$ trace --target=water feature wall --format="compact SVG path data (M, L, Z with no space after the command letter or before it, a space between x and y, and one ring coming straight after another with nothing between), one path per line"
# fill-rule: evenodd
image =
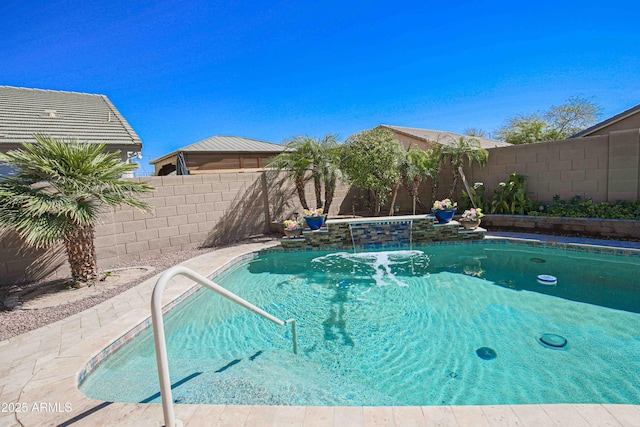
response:
M392 242L404 247L411 247L412 241L412 220L388 220L390 221L368 222L353 222L349 223L349 227L352 239L353 249L374 249Z
M282 247L286 249L307 250L353 250L355 239L357 247L361 244L369 249L378 248L407 248L407 232L410 232L410 241L413 246L440 241L450 241L483 239L486 233L485 229L479 228L475 230L463 230L457 221L452 221L446 224L435 223L435 218L431 215L410 215L406 216L330 219L319 231L304 230L301 238L285 238L281 240ZM407 223L411 222L410 229Z

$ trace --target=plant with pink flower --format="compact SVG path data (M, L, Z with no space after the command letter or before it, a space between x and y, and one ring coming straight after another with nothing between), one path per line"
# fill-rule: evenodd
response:
M468 210L467 211L466 209L462 215L462 218L468 220L476 220L481 218L485 216L485 215L480 208L473 208Z
M439 200L434 202L433 207L434 210L452 210L456 208L457 206L457 202L452 202L450 199L446 198L448 199Z
M303 212L304 216L307 217L315 217L322 216L323 214L323 210L322 208L318 208L316 209L308 210L306 208Z
M284 224L285 230L292 231L302 227L302 225L298 222L294 220L288 219L290 220L286 220L282 223Z

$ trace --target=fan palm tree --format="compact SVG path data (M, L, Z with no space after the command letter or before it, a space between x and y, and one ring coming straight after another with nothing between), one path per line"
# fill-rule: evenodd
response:
M457 140L451 138L451 143L442 144L441 153L442 160L449 162L452 166L453 178L448 197L453 200L458 180L462 174L462 167L466 158L470 166L474 161L481 166L485 164L488 158L488 153L486 149L482 148L479 139L473 138L461 137Z
M143 211L149 211L151 206L134 195L153 191L152 187L140 182L121 180L120 176L135 169L135 165L121 162L119 153L105 153L105 144L84 144L73 141L59 141L46 135L35 135L36 144L24 143L21 149L11 151L0 156L0 162L10 167L12 174L0 177L0 226L18 233L26 243L37 248L47 248L59 242L63 242L71 269L72 278L77 286L98 279L97 261L94 243L94 231L105 206L111 207L126 204Z

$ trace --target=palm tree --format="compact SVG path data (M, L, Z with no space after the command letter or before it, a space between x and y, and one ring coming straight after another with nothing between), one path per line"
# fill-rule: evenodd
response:
M46 135L35 135L36 144L24 143L20 149L0 155L0 162L10 167L13 171L12 175L0 177L0 226L18 233L28 244L37 248L46 248L63 241L71 269L72 278L77 286L98 279L97 261L94 243L94 231L105 206L113 207L124 203L143 211L149 211L151 206L134 195L153 191L152 187L140 182L121 180L120 176L135 169L135 164L126 164L121 161L119 153L105 153L105 144L83 144L73 141L59 141Z
M287 175L294 183L301 204L304 209L309 209L305 194L306 174L313 164L313 147L311 138L303 137L297 137L287 142L285 151L279 154L269 161L266 166L274 169L278 171L284 171ZM316 197L318 197L318 191L316 191Z
M309 209L305 194L305 186L308 179L307 175L310 171L314 184L314 189L316 200L316 207L323 207L323 212L328 213L334 195L338 173L339 151L340 147L337 142L335 135L329 134L320 139L304 136L296 137L286 144L286 151L273 158L266 166L281 171L285 171L294 182L303 209ZM324 208L322 200L322 191L324 185Z
M433 157L432 150L426 151L411 145L405 154L405 158L401 166L401 177L402 183L412 197L413 201L413 216L416 212L416 202L419 201L418 196L419 187L426 177L430 177L433 179L437 172L437 165L438 159Z
M432 187L431 202L436 201L439 187L439 182L440 174L442 167L443 163L442 152L442 145L438 144L434 144L428 151L429 157L429 165L433 172L431 176Z
M320 172L324 189L324 201L323 212L329 214L329 209L334 197L337 179L339 174L340 151L341 149L337 141L337 136L333 134L329 134L321 139L316 140L315 149L314 165Z
M479 140L475 138L469 138L461 136L457 141L451 137L451 144L442 144L441 152L441 156L444 161L448 161L452 165L453 178L448 197L453 199L458 181L462 173L462 167L466 158L470 165L475 162L482 166L485 164L488 157L488 152L481 145Z

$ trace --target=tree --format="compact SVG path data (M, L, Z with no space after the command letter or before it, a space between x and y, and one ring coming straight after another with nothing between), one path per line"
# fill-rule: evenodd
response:
M479 140L472 138L461 137L457 140L450 137L450 143L442 144L441 153L441 158L445 161L450 163L452 167L453 179L449 192L448 198L453 199L458 181L462 172L462 167L466 158L470 166L474 161L483 167L488 157L488 151L481 147Z
M339 166L341 149L337 141L337 136L333 134L329 134L324 137L316 141L316 146L315 155L313 160L314 164L320 172L324 189L324 201L323 212L328 214L332 202L334 197L337 179L340 173Z
M423 150L412 145L406 152L401 167L401 175L402 183L412 197L413 201L413 216L416 212L416 204L418 197L420 184L428 177L433 178L437 172L437 165L438 161L432 157L433 152Z
M489 138L489 134L484 130L483 129L475 128L471 127L473 128L466 128L464 131L464 135L472 137L474 137Z
M121 162L119 153L105 153L105 144L83 144L73 141L59 141L46 135L35 135L36 144L24 143L21 148L0 156L0 163L6 164L14 171L13 175L0 177L0 226L18 233L28 244L37 248L47 248L59 242L63 242L71 269L72 278L77 286L98 279L97 261L94 243L94 232L104 206L114 207L124 203L142 211L150 211L150 206L135 195L150 192L153 188L144 183L120 179L122 175L135 169L135 165Z
M428 151L429 156L430 166L433 171L431 178L432 186L432 192L431 197L432 201L436 201L439 187L439 182L440 174L442 167L443 163L442 152L442 145L438 144L434 144Z
M566 139L592 125L600 116L601 108L591 99L583 98L579 96L572 96L561 106L552 106L545 112L528 115L518 115L507 120L505 124L494 133L497 138L512 144L519 144Z
M379 216L381 206L385 203L388 195L394 186L399 182L400 174L399 166L404 154L404 150L400 143L389 129L379 127L352 135L348 139L342 153L340 168L351 184L370 191L373 199L374 213Z
M587 128L596 122L600 115L601 109L592 99L588 99L577 96L573 96L568 99L566 103L559 106L551 106L548 111L544 114L544 120L548 123L550 128L555 132L554 139L565 139Z
M305 186L307 179L306 174L311 167L313 162L313 146L310 138L302 137L296 137L287 143L284 151L273 158L267 163L267 167L280 171L284 171L287 175L294 183L301 204L304 209L309 209L305 194Z
M505 125L494 133L497 138L511 144L524 144L544 141L553 140L553 135L548 128L548 124L537 114L533 114L528 116L519 115L513 118L508 119Z
M314 191L316 199L316 207L321 208L327 214L334 196L337 178L339 174L338 164L339 160L339 147L335 134L330 134L318 139L306 136L298 136L289 141L286 146L286 151L273 158L266 166L281 171L286 171L294 182L303 209L309 209L305 194L305 187L309 174L314 183ZM323 208L322 194L323 186L325 200Z

